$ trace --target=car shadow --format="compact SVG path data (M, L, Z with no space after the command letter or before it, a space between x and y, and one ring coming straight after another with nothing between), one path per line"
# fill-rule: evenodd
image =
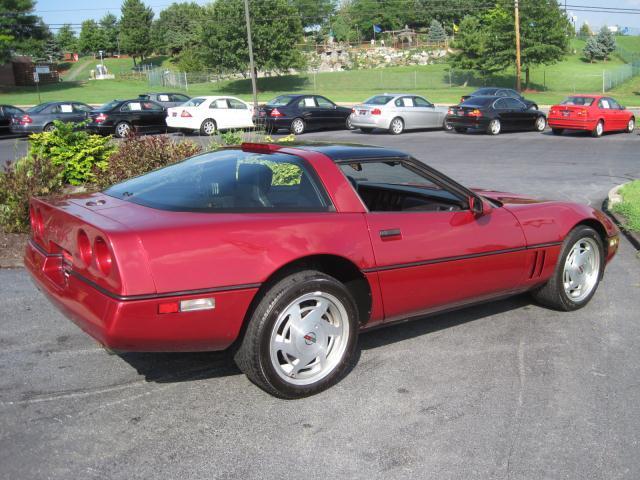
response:
M391 344L423 336L480 319L525 307L532 303L528 295L524 294L505 299L481 304L431 316L417 318L365 332L360 335L357 352L345 376L357 366L361 351L379 348ZM118 356L132 367L149 382L160 383L176 383L224 377L241 374L233 359L232 350L219 352L171 353L119 353Z

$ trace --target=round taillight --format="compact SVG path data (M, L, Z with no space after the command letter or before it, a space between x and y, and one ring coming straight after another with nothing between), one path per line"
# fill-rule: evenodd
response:
M98 267L101 272L106 275L109 275L111 271L113 261L111 253L107 244L104 239L100 237L96 237L94 244L94 256Z
M77 245L80 258L85 266L89 266L91 262L92 256L92 252L91 243L87 234L83 230L79 230L77 240Z
M43 230L44 230L42 216L39 209L35 208L32 208L30 214L30 220L32 231L35 237L42 238Z

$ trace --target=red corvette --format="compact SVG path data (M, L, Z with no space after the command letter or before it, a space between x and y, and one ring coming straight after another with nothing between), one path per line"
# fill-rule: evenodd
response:
M554 134L560 135L566 130L588 131L595 137L600 137L604 132L621 131L632 133L635 127L635 116L631 111L620 105L617 101L610 97L595 95L575 95L567 98L559 104L551 107L548 117L548 124Z
M314 394L336 382L346 372L355 351L358 331L530 290L539 302L562 311L580 308L590 300L618 246L618 229L598 210L574 203L532 200L519 195L469 189L400 151L367 146L246 144L241 147L207 153L114 186L101 193L31 201L32 234L24 261L40 289L75 323L105 346L118 351L192 351L234 349L236 362L254 383L276 396L291 398Z

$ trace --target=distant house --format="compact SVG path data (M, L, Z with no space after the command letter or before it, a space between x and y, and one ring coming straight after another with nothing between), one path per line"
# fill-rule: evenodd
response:
M16 56L8 63L4 65L0 65L0 85L7 86L35 86L34 72L38 72L39 83L43 84L58 83L60 80L56 64L47 62L34 62L31 57L25 56Z

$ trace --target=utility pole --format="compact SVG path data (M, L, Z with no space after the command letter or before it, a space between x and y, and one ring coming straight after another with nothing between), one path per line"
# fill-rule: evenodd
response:
M258 115L257 87L256 80L256 74L254 64L252 41L250 22L249 5L248 0L244 0L245 15L247 34L249 57L251 79L252 83L253 99L254 115Z
M520 33L519 8L519 0L514 0L514 5L515 9L514 13L515 19L515 25L516 47L516 90L519 91L521 90L521 56Z

